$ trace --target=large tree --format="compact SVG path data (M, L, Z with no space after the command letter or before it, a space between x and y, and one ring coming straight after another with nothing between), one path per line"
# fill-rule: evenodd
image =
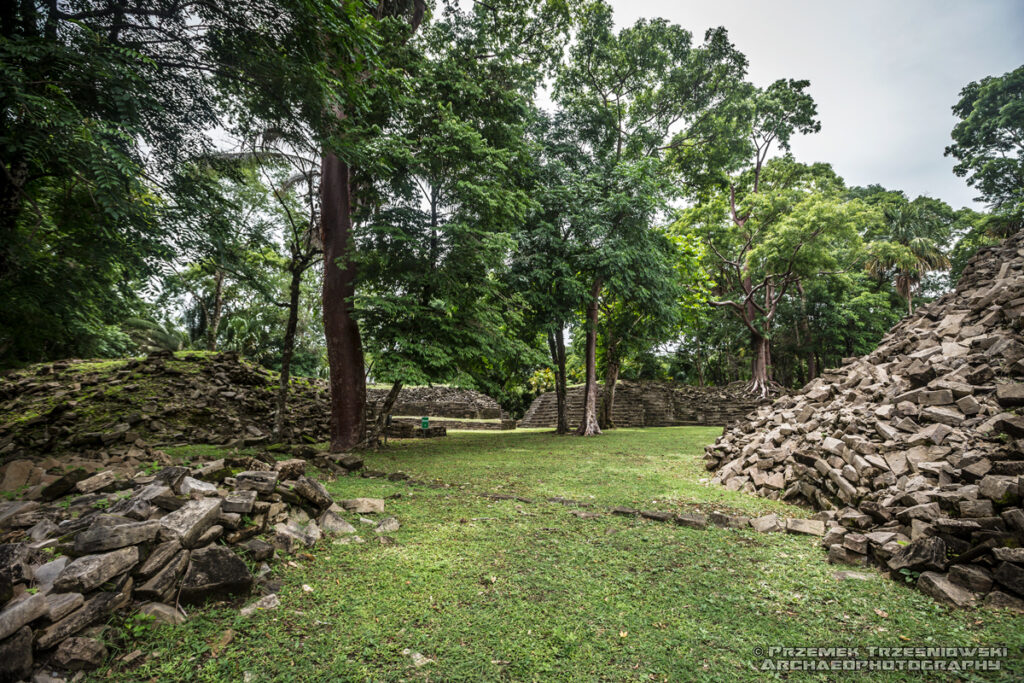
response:
M338 17L336 2L296 0L180 1L69 0L60 2L5 2L0 17L0 165L0 355L7 361L102 350L87 342L133 309L135 283L147 283L177 252L181 236L161 214L166 207L178 205L171 182L176 168L214 148L211 131L231 123L242 111L249 119L285 125L319 126L325 93L345 103L359 93L352 76L363 68L358 62L327 80L321 51L325 44L338 53L372 54L374 44L363 3L345 3L345 17ZM37 329L47 341L38 344L27 331Z
M389 176L390 172L375 167L380 157L376 139L378 130L416 123L401 119L408 89L416 90L417 71L428 79L436 72L419 72L420 60L432 58L422 38L411 39L425 17L426 6L424 0L381 2L375 12L385 36L385 49L378 55L378 64L362 73L362 83L374 84L370 106L358 111L336 105L332 110L346 134L333 137L326 146L321 169L321 220L325 262L323 312L329 363L332 408L331 450L346 450L366 442L365 359L357 305L360 274L360 247L355 219L361 208L372 208L374 183ZM462 17L464 33L452 35L452 56L468 74L475 71L480 80L472 85L467 79L458 80L459 91L435 87L426 95L434 100L423 103L439 125L465 123L487 142L487 120L461 121L451 105L476 97L482 113L502 88L517 92L536 85L536 74L527 73L552 58L552 39L563 29L561 3L542 0L511 0L499 3L476 3L465 11L447 2L446 18ZM443 201L445 189L456 189L468 196L474 191L466 184L458 188L445 187L444 168L431 168L425 158L430 152L426 149L410 163L419 169L405 174L433 183L437 201ZM453 229L465 227L464 237L472 227L454 220ZM485 213L494 209L483 202L476 210ZM442 130L430 134L458 133L457 129Z
M764 397L778 387L771 377L771 342L775 320L786 297L803 282L852 268L858 252L860 227L880 220L877 212L858 201L845 198L842 181L826 164L802 165L787 156L768 160L743 172L711 201L683 212L680 229L700 235L708 246L716 289L711 304L729 310L749 332L751 359L750 391Z
M968 183L979 191L981 200L989 204L995 213L1014 216L1018 227L1024 216L1024 65L1001 76L988 77L969 84L961 90L960 99L953 107L953 112L960 120L952 130L953 143L944 152L957 160L953 173L966 178Z
M623 296L650 286L650 279L664 276L660 266L649 267L664 237L651 227L678 185L672 172L663 162L671 131L683 130L678 139L703 125L703 121L720 114L734 97L745 68L745 59L731 46L723 29L709 30L703 44L694 45L690 32L662 20L643 20L616 33L610 7L604 2L591 2L580 10L576 40L556 81L555 96L579 142L579 152L588 159L581 173L573 181L572 222L580 256L578 273L588 292L583 318L586 375L583 416L577 434L598 435L596 349L601 295L607 290Z

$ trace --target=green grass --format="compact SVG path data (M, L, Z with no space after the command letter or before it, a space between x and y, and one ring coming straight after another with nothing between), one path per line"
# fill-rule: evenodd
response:
M335 497L389 497L386 511L402 520L393 546L383 546L353 518L368 543L344 545L325 542L308 558L275 569L284 581L280 608L243 620L234 605L214 604L193 612L186 626L158 628L129 645L149 655L141 665L121 669L117 662L94 675L99 680L304 681L594 681L771 680L757 669L756 647L776 646L1006 645L1012 649L1007 671L987 675L986 680L1020 680L1023 675L1024 618L1000 612L952 610L871 570L867 581L837 581L813 538L715 529L699 531L633 518L576 519L562 504L486 500L474 493L513 493L527 497L564 496L604 505L728 507L753 513L767 509L791 512L785 506L702 485L701 450L718 430L693 428L616 431L594 439L559 437L540 432L455 432L447 439L401 442L384 453L367 455L367 467L445 481L453 488L435 489L379 479L344 477L328 485ZM957 677L887 673L870 680L961 680ZM790 674L784 680L836 680L839 674ZM434 661L416 669L404 651L418 652ZM235 633L226 647L214 647L228 629Z

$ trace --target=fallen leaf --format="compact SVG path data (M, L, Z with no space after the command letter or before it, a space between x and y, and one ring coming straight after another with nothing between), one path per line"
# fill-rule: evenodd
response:
M874 608L874 612L881 618L885 618L889 617L887 612L883 610L878 608Z

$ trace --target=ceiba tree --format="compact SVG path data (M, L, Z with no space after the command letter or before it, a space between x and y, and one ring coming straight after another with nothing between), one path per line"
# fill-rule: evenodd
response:
M680 231L696 233L705 241L711 255L709 264L715 284L711 304L731 311L750 334L752 353L750 391L764 397L777 390L771 375L771 339L780 306L803 282L851 269L861 253L860 228L881 222L881 213L858 200L851 200L845 195L842 181L827 164L802 165L787 156L768 160L732 178L729 189L682 213Z

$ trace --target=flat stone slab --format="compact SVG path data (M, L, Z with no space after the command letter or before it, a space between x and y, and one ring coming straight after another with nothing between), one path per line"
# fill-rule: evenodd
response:
M319 510L324 510L328 508L333 504L333 500L323 485L317 481L304 476L300 476L294 486L294 491L300 496L311 503Z
M734 515L718 512L711 512L708 516L709 522L717 527L726 528L731 528L740 529L750 527L750 517L739 515Z
M31 627L23 626L13 635L5 640L0 641L0 680L9 681L27 680L31 674L34 662L33 655L33 633Z
M921 574L917 582L917 586L921 591L939 601L959 607L972 607L977 604L979 596L967 589L950 581L946 575L929 571Z
M229 494L223 500L221 511L227 513L249 514L252 510L258 495L255 490L241 490Z
M215 523L219 515L222 501L218 498L203 498L187 502L181 508L170 513L161 520L161 539L166 540L178 539L185 548L193 547L205 531Z
M213 496L217 495L217 488L215 484L197 479L190 476L185 476L180 483L180 491L182 495L190 497L205 496Z
M272 493L276 487L279 477L279 473L275 471L245 471L236 475L236 489L241 490L253 490L262 493Z
M214 545L194 551L191 557L191 562L185 577L182 582L180 595L182 603L191 604L200 603L210 598L250 592L253 579L244 561L226 547Z
M98 594L87 602L81 607L41 632L36 639L36 645L38 649L49 649L68 637L77 633L94 622L108 615L121 601L121 596L117 593L106 592Z
M825 521L796 518L791 518L786 521L786 530L788 533L818 536L824 536L826 532Z
M34 620L47 614L48 610L48 604L45 596L37 593L6 608L0 614L0 640L6 638Z
M707 517L701 513L679 513L674 520L677 525L697 529L705 529L707 526Z
M352 534L358 532L349 522L333 511L327 510L319 517L317 521L321 529L325 532L333 534Z
M344 509L359 514L384 513L385 503L384 499L368 498L357 498L339 501L339 505Z
M59 592L76 592L85 593L94 590L111 579L127 571L139 562L139 552L137 547L133 546L106 553L79 557L68 564L54 582L54 589Z
M76 554L91 554L152 541L156 538L161 528L160 521L148 521L105 527L93 527L80 533L75 537L74 550Z
M187 567L191 551L185 550L180 550L165 566L135 591L135 598L145 600L163 601L171 598L179 580Z
M772 513L761 517L751 519L750 524L753 529L760 533L764 533L781 532L785 530L784 523L776 514Z

